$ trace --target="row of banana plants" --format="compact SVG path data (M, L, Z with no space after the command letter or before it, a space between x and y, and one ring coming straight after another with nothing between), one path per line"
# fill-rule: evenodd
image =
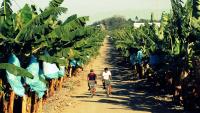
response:
M199 85L200 81L199 71L199 35L200 37L199 24L200 26L199 12L200 0L187 0L185 3L180 0L171 0L172 9L169 13L163 12L161 18L160 26L156 26L154 23L151 25L146 21L145 25L138 28L130 27L126 27L113 31L111 35L115 46L121 53L125 58L129 58L132 54L135 49L136 54L138 50L142 49L143 54L143 63L144 71L143 75L156 85L159 84L159 88L163 90L167 93L173 94L174 100L177 104L183 105L185 109L199 109L200 105L200 89ZM150 68L147 68L147 65L150 65Z
M57 87L62 87L63 80L67 75L71 76L71 71L73 72L78 67L84 67L90 60L92 58L98 55L98 50L102 44L105 34L100 28L90 26L86 26L86 23L89 19L89 17L79 17L75 14L62 21L58 19L59 15L66 12L67 8L60 6L64 0L51 0L48 6L44 10L40 9L33 5L30 6L26 4L24 7L15 13L11 9L12 2L9 0L4 0L0 9L0 107L0 112L11 113L15 112L18 113L22 112L23 113L42 112L41 107L44 97L52 96L56 86ZM69 72L64 69L71 68L72 61L75 61L74 69ZM19 104L13 104L15 103L21 103Z

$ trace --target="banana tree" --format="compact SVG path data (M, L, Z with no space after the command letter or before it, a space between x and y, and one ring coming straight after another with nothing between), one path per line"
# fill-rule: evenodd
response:
M81 39L83 40L78 41L73 45L73 49L79 52L80 54L78 56L74 56L78 59L84 63L87 63L89 61L88 56L93 57L93 56L97 56L98 54L98 52L97 52L102 44L104 37L105 39L105 35L102 31L102 33L98 30L97 30L93 33L95 34L93 34L86 39Z
M90 56L94 56L99 47L105 35L99 35L101 31L99 31L94 28L85 26L86 22L89 18L87 17L77 17L77 15L73 15L62 22L58 19L58 15L67 11L67 8L59 7L63 0L51 0L49 6L45 10L38 12L36 7L32 5L33 6L26 5L16 13L8 13L6 9L9 5L5 5L1 8L0 37L0 49L1 55L0 60L1 64L0 65L0 69L5 69L11 73L15 75L19 75L32 78L33 76L24 69L22 69L27 67L29 60L32 55L36 56L40 60L51 63L57 63L60 65L66 65L66 60L59 59L63 57L69 60L70 56L80 59L86 62L89 60L84 57L88 55ZM14 53L22 62L22 68L16 67L10 64L5 64L8 60L8 56ZM48 51L51 56L45 56L44 50ZM74 53L78 53L73 56L69 54L71 50L73 54ZM4 5L5 3L9 0L4 0ZM85 45L82 44L84 41ZM94 44L91 42L95 42ZM93 46L89 45L92 44Z
M192 2L193 1L189 0L185 3L187 4L183 4L181 0L171 0L172 8L172 15L169 21L168 28L168 37L170 38L171 42L172 49L171 54L175 56L180 59L185 59L185 63L184 66L185 68L189 66L190 64L191 57L193 53L192 49L193 41L195 40L191 40L192 29L191 25L192 11Z
M66 11L66 8L60 7L56 7L54 6L59 6L58 2L54 3L55 1L54 2L50 2L51 5L42 12L39 14L37 14L33 6L32 9L27 5L25 5L16 15L15 13L8 15L9 14L5 15L8 16L2 20L0 25L1 29L0 36L1 42L0 46L2 55L1 58L1 63L9 61L7 60L8 56L9 56L13 53L17 55L20 59L23 59L22 68L17 68L10 64L1 64L1 69L5 69L7 70L14 75L17 75L29 77L34 77L24 69L26 66L29 58L31 54L35 53L34 52L33 48L38 44L42 44L41 43L45 44L45 40L40 38L45 34L45 30L49 29L48 24L49 26L49 23L45 23L47 18L55 17L59 14ZM5 6L1 8L5 9L4 10L6 9ZM58 4L56 5L50 6L53 4ZM3 14L6 12L5 10ZM15 70L10 70L13 69Z

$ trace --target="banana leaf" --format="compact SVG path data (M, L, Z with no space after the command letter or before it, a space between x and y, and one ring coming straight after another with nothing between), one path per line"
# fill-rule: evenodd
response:
M16 19L17 29L19 26L19 30L20 29L32 19L32 15L33 13L31 9L28 4L24 4L26 5L18 12L20 13L17 13Z
M0 84L0 92L4 90L4 89Z
M4 63L0 63L0 69L6 70L10 73L17 76L27 77L32 79L33 77L33 75L26 70L17 66L13 65L14 64Z
M70 22L67 23L63 25L58 27L51 32L45 37L47 37L52 39L53 38L58 38L63 40L61 41L69 41L73 39L76 35L76 34L83 35L85 28L81 28L83 27L83 24L87 23L85 22L89 20L89 17L85 16L86 17L80 17L70 21ZM78 29L80 30L77 30ZM76 30L78 31L75 31ZM72 32L73 31L75 32Z
M73 14L75 15L72 15L65 20L63 24L64 26L67 22L68 23L71 21L76 19L77 18L77 14Z
M46 84L48 84L48 81L43 78L44 77L39 76L39 80Z
M13 11L11 7L11 3L12 5L11 0L5 0L3 1L1 6L2 6L0 9L0 15L3 16L5 15L7 17L11 15ZM4 6L4 1L5 3L5 9ZM3 13L5 13L4 9L5 11L6 9L6 14Z
M6 37L0 33L0 46L5 44L6 43L14 43L14 39Z
M40 56L39 59L40 60L50 63L56 63L62 66L65 66L67 64L66 59L61 59L57 57L51 56Z
M34 35L37 32L33 31L33 28L38 26L38 25L42 24L43 21L41 20L45 20L43 19L47 18L52 15L57 15L67 11L67 8L61 7L51 7L45 10L45 11L38 15L27 23L20 31L15 38L15 41L18 42L26 41L31 40Z
M63 2L65 0L51 0L49 4L49 7L56 7L60 6Z

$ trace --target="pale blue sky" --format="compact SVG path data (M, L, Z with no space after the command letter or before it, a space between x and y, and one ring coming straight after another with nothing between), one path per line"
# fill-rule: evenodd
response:
M169 11L171 7L170 4L170 0L65 0L62 6L67 7L68 9L67 13L62 15L60 18L62 19L76 13L80 16L90 16L90 21L89 23L113 16L114 15L119 15L123 16L127 18L135 18L136 15L140 18L150 18L150 13L154 11L154 14L157 19L160 18L160 14L164 11ZM16 10L20 9L25 3L31 4L35 4L39 7L43 8L47 6L49 2L49 0L10 0L13 1L13 9ZM3 1L1 0L0 0L1 3Z

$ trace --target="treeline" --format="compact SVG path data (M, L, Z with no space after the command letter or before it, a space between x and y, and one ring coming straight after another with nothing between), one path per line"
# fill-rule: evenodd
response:
M140 18L137 16L136 15L135 19L130 19L132 18L126 19L125 17L121 16L115 16L101 20L102 21L95 22L91 25L96 26L101 24L104 25L106 29L110 31L110 30L121 29L119 28L129 27L127 26L131 27L135 24L133 23L139 23L154 22L160 22L160 20L158 20L154 19L154 16L152 12L151 17L150 19L146 19Z

